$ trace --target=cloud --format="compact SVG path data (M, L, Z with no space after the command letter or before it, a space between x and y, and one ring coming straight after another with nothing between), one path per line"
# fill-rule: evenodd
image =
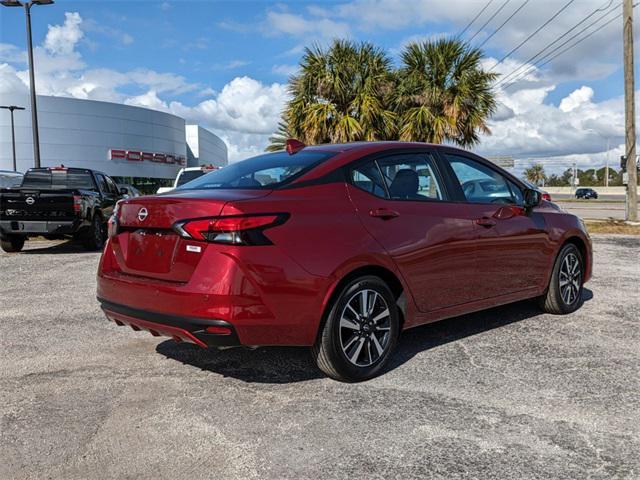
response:
M299 70L299 65L279 64L281 65L274 65L272 68L272 72L276 74L281 75L285 77L289 77L295 75Z
M250 64L251 62L243 60L232 60L222 65L222 68L226 70L231 70L239 68Z
M123 102L127 105L130 105L144 107L156 110L164 111L168 111L168 107L166 103L158 98L156 90L150 90L146 93L141 95L128 98Z
M297 37L304 37L306 42L314 38L328 39L348 37L350 33L349 23L336 21L325 18L321 18L307 19L301 15L294 14L287 12L267 11L267 25L265 31L268 34L285 34Z
M186 106L179 102L171 102L169 107L172 112L189 120L205 124L211 128L241 133L269 135L274 132L280 118L280 114L288 97L285 85L277 83L266 85L252 78L244 76L235 78L225 86L216 97L202 102L193 107Z
M48 31L45 38L44 45L45 49L50 53L56 55L69 55L73 52L77 44L84 34L80 27L82 19L79 13L75 12L67 12L65 15L65 21L63 25L48 25Z
M599 102L593 102L593 89L583 85L569 94L561 100L558 107L544 102L552 87L532 88L519 90L511 93L499 92L499 102L514 113L506 116L495 116L490 120L491 135L483 136L478 147L479 152L488 156L507 155L516 158L542 158L554 169L563 169L575 162L587 165L591 164L601 166L605 157L607 139L612 147L624 142L624 119L623 102L621 97Z

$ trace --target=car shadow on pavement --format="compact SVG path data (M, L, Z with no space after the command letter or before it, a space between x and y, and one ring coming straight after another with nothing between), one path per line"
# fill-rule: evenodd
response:
M35 254L61 254L84 253L100 253L86 250L82 245L73 241L70 240L59 243L53 243L54 241L41 246L37 244L45 242L34 242L30 246L28 241L25 245L25 249L19 253L28 255Z
M323 374L315 365L307 347L264 347L253 350L242 348L236 348L224 350L204 349L188 343L177 343L172 340L168 340L157 345L156 351L163 356L200 369L251 383L267 383L284 384L322 378ZM402 335L385 373L402 365L421 352L471 336L535 317L543 314L534 301L523 301L511 304L428 324L405 331ZM583 303L593 299L593 292L585 287L583 293Z

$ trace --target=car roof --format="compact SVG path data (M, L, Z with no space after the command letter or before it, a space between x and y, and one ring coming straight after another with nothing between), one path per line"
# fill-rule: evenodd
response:
M306 146L303 150L338 152L343 152L355 150L371 150L369 149L382 150L391 148L414 147L444 147L449 145L433 144L418 142L386 141L361 141L359 142L354 142L331 144L323 144Z
M446 150L476 157L488 163L488 160L484 159L476 154L449 144L435 144L419 142L385 141L375 141L373 142L354 142L338 144L323 144L304 147L303 151L314 151L333 152L335 155L315 167L308 172L296 179L293 183L300 183L313 180L322 176L337 168L343 166L360 157L371 154L374 154L386 151L420 149ZM521 183L519 179L507 172L506 173L514 180Z

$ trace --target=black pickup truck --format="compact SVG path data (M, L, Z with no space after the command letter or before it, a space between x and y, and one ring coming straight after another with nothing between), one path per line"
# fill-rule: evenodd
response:
M7 252L18 252L23 248L25 240L30 237L41 236L50 239L70 237L82 242L86 249L95 250L102 248L106 235L107 222L117 201L124 196L113 180L103 173L87 169L62 167L34 168L27 171L20 187L0 190L0 246Z

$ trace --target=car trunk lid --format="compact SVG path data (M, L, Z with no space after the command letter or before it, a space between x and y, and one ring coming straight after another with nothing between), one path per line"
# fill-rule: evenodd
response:
M207 247L207 243L183 239L172 228L175 223L183 220L219 216L226 203L244 201L263 197L269 194L272 190L186 190L173 192L165 195L139 197L122 202L119 207L119 232L112 240L112 246L119 266L123 273L174 282L188 282Z

